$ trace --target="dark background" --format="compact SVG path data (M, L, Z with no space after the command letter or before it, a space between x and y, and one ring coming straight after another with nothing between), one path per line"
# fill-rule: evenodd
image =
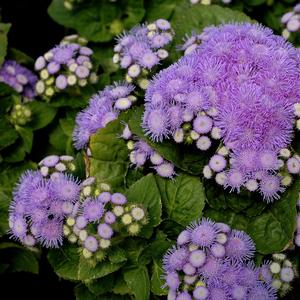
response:
M47 14L47 9L51 2L51 0L0 0L0 14L4 23L11 23L12 25L8 36L9 40L9 46L15 48L24 52L30 56L36 58L43 53L53 47L53 45L59 43L64 36L66 32L64 28L53 21Z
M67 32L64 28L53 21L47 14L47 8L50 4L51 0L0 0L0 13L2 22L12 24L8 37L9 46L22 51L34 59L54 46L54 44L58 44ZM58 276L54 273L46 258L45 252L41 258L39 275L21 272L17 273L5 273L0 275L1 289L1 299L31 299L29 300L42 299L65 299L63 300L75 299L73 291L74 284L70 282L59 280Z

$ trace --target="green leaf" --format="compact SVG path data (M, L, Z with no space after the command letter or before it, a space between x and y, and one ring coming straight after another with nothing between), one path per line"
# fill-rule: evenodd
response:
M48 9L49 15L58 23L62 25L76 30L81 35L91 41L98 42L104 42L109 41L116 35L122 32L124 26L128 28L132 27L142 19L144 15L143 0L129 0L116 3L110 2L103 0L92 0L81 4L71 11L64 8L63 1L59 0L53 0Z
M162 201L168 217L168 219L172 220L183 226L187 225L192 221L196 219L201 217L202 213L205 203L205 196L203 187L199 177L196 177L185 174L181 174L173 179L175 180L170 180L166 179L156 176L156 180L162 197Z
M98 262L95 266L90 264L89 260L86 259L80 256L78 252L78 246L74 245L68 245L58 250L50 250L48 254L48 259L50 263L57 275L65 279L70 280L78 280L82 281L93 280L103 277L116 271L122 267L123 263L114 264L108 261Z
M20 64L25 65L33 65L34 63L34 59L29 56L23 52L19 50L14 48L10 48L8 51L8 57L16 61Z
M129 270L124 272L124 278L127 284L130 289L132 294L134 294L136 300L148 300L150 296L150 282L148 272L146 267L144 266L139 266L139 267L132 269Z
M17 140L18 136L17 132L16 131L8 121L4 117L0 117L0 150L1 150L11 145Z
M72 136L73 131L75 123L75 117L71 118L63 118L59 120L59 123L65 135L70 136Z
M160 224L161 220L162 209L161 196L153 174L149 174L136 182L132 185L126 193L127 197L129 203L138 203L142 205L147 211L149 221L142 229L140 235L144 236L148 238L151 236L154 227Z
M3 62L6 55L8 42L7 37L8 32L11 26L12 25L8 24L0 23L0 66L1 66Z
M23 161L26 155L25 149L24 146L24 142L22 139L18 139L15 143L7 148L3 151L4 161L10 163L15 163Z
M18 133L19 133L21 137L23 142L23 146L26 153L30 153L31 149L32 149L33 137L33 132L29 129L24 127L18 126L16 124L16 129Z
M182 44L184 38L186 34L191 34L192 32L201 33L205 27L213 25L218 25L226 23L235 22L251 22L251 19L246 15L244 13L215 5L191 5L186 1L182 1L176 8L173 15L171 22L172 26L176 33L174 41L174 45Z
M164 272L162 268L162 262L157 260L153 260L152 272L151 277L151 292L156 295L160 296L164 296L168 294L168 290L165 288L163 289L161 288L164 284L165 283L163 279L162 278L162 274L163 276Z
M297 179L289 189L282 195L280 199L267 206L264 211L260 214L250 217L243 213L237 213L230 209L225 209L219 210L209 209L205 211L205 216L211 218L216 221L226 223L235 228L246 231L253 239L256 245L257 251L262 254L269 254L277 252L280 252L290 245L293 239L296 226L296 216L297 214L296 205L298 198L300 187L300 179Z
M154 0L150 1L145 1L146 15L146 19L149 21L153 21L160 18L169 19L179 2L183 0Z
M86 283L86 285L90 291L91 292L96 295L101 295L107 292L111 291L114 285L114 278L113 274L110 274L106 276L96 280Z
M99 297L91 292L84 284L79 284L75 286L74 290L74 294L76 298L76 300L99 300L103 298Z
M125 141L117 136L121 134L124 125L120 124L121 117L118 119L109 123L106 127L101 129L90 138L90 147L92 155L90 159L90 165L89 172L91 176L95 176L100 184L102 182L110 184L112 188L123 187L126 173L129 164L128 159L128 152Z
M260 215L254 218L252 222L248 224L247 232L252 236L260 253L265 254L280 252L289 244L292 243L296 226L296 218L297 214L296 205L299 197L300 183L299 177L295 182L271 207L271 208Z
M121 248L116 246L116 247L111 248L109 252L108 257L110 261L110 262L115 263L121 263L126 261L127 259L125 251Z
M65 152L66 147L68 139L69 138L65 135L63 130L59 123L58 123L51 132L49 136L49 140L51 145L58 151L62 153Z
M58 109L51 107L49 104L42 102L37 101L33 101L27 104L27 105L30 109L32 113L32 119L30 123L26 124L25 128L26 127L35 130L43 128L49 124L54 118L56 114L57 110Z
M132 132L136 135L141 139L145 141L154 149L160 154L167 160L171 161L175 166L188 173L194 175L198 175L202 174L203 167L207 164L209 158L215 151L215 147L211 147L210 150L205 152L205 154L192 146L188 146L180 145L173 143L167 140L162 143L153 143L150 139L146 137L141 127L143 111L142 107L136 109L133 115L129 121L129 126Z
M28 272L38 274L39 270L39 265L36 253L25 248L17 244L11 243L0 243L0 263L10 265L6 270L8 272Z
M208 204L214 209L216 210L229 208L230 209L237 213L244 212L246 215L253 216L261 214L267 204L263 202L259 193L255 193L246 191L241 191L239 194L235 192L229 192L229 190L224 190L224 188L217 185L213 182L209 180L204 180L205 192Z

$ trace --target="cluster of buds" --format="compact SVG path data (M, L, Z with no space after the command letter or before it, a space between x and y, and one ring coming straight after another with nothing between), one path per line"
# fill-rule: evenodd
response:
M47 100L48 100L56 93L77 85L83 87L89 83L96 83L98 79L96 73L92 71L93 66L91 58L93 51L89 48L76 43L71 43L67 44L63 43L51 49L45 54L37 59L35 63L35 70L39 72L40 79L36 84L35 88L37 93Z
M47 177L52 174L56 172L74 172L76 169L76 167L73 161L74 161L74 157L67 155L58 156L56 155L51 155L44 158L44 159L39 162L39 170L43 177Z
M22 126L29 122L31 119L32 113L31 111L26 105L22 104L17 104L13 106L13 107L10 114L10 120L13 125L18 125Z
M109 193L110 187L106 184L101 184L98 188L95 178L91 177L82 182L82 189L79 203L76 212L71 216L67 218L64 227L64 234L71 243L78 243L81 247L82 256L86 258L95 258L101 261L105 256L105 252L112 244L117 233L122 234L128 234L134 236L138 234L143 226L147 223L146 211L140 205L136 204L128 203L126 197L120 193Z
M133 135L130 130L127 124L125 124L125 127L121 136L123 139L127 140L127 147L130 151L129 158L132 165L138 168L142 168L147 164L156 171L158 175L164 178L171 178L175 175L174 166L172 163L164 159L163 157L144 141Z
M148 86L148 81L147 76L150 70L169 56L168 51L163 48L173 40L173 31L169 22L163 19L159 19L150 24L142 25L135 27L127 33L125 33L117 39L117 44L114 48L113 62L120 65L120 67L127 70L126 80L130 83L134 80L137 80L137 82L142 89L146 89Z
M287 39L290 37L291 33L296 32L300 29L300 4L297 4L293 9L292 11L286 13L282 16L281 21L282 25L285 27L282 32L282 36Z
M176 143L183 143L190 144L194 143L199 150L204 151L208 150L212 144L212 140L217 140L221 139L221 131L218 127L214 126L214 122L211 116L216 116L216 111L212 109L207 111L202 111L197 114L196 117L188 110L184 111L183 116L184 122L181 127L181 128L176 130L173 135L173 138ZM197 97L197 95L194 96Z
M82 37L77 34L74 34L66 36L61 40L60 45L73 44L73 43L78 44L82 46L86 46L88 44L88 40Z
M264 264L264 268L265 268L261 274L263 278L271 278L271 284L274 289L276 289L280 297L284 297L292 288L291 284L294 279L297 275L296 265L289 260L285 254L281 253L276 253L272 255L272 260Z
M37 76L28 69L22 66L15 61L11 60L5 61L0 69L0 81L8 85L18 92L18 93L24 97L23 101L26 102L32 100L35 96L35 85L38 79Z

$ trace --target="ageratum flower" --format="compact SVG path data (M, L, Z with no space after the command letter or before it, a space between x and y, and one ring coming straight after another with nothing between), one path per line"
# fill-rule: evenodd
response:
M142 78L146 73L161 62L159 61L166 59L168 56L168 52L163 48L173 40L173 32L170 24L167 20L159 19L150 24L139 25L130 30L128 33L126 32L117 38L117 43L114 48L115 54L112 61L119 64L122 69L127 69L126 81L131 82L138 77ZM146 79L139 82L141 87L144 88L148 81Z
M95 83L97 80L97 76L92 70L93 66L91 58L93 51L89 48L76 43L68 43L62 42L62 44L58 45L50 50L42 56L38 57L35 63L35 70L39 72L40 76L40 80L36 84L35 89L38 94L47 99L49 99L56 93L66 89L68 87L78 85L82 87L86 86L88 82Z
M212 157L208 166L205 166L205 175L208 179L216 175L216 181L225 187L238 192L242 189L260 192L266 201L274 201L291 181L286 178L281 178L278 173L298 174L299 159L290 159L287 163L279 160L280 150L288 148L292 140L295 119L299 114L300 83L299 52L281 37L274 35L270 29L254 24L230 24L217 27L207 27L197 38L202 42L189 54L184 56L176 63L158 73L149 84L145 98L146 102L142 125L146 134L156 143L171 138L177 143L185 142L190 145L193 141L199 150L204 151L210 148L213 140L221 140L227 151L226 155ZM189 41L185 48L190 46Z
M134 86L128 83L120 82L110 86L108 86L102 91L92 97L89 102L89 106L77 115L76 120L76 125L73 132L73 140L76 149L81 149L86 146L91 135L95 133L99 129L105 127L108 123L114 120L118 117L119 112L128 109L137 98L131 94L134 90Z
M209 299L213 300L228 299L264 299L273 300L277 299L276 294L276 289L271 285L272 281L272 275L269 270L269 264L264 264L260 267L256 267L254 263L251 259L255 250L254 244L251 238L244 232L230 229L228 225L221 223L215 223L207 219L203 219L193 223L180 233L177 240L177 245L168 250L163 259L164 278L166 282L165 285L169 290L168 299L191 299L202 300ZM290 280L293 276L291 270L283 268L282 275L285 279Z
M10 86L25 98L25 100L29 101L36 96L35 87L36 82L38 81L38 77L28 69L22 66L15 61L11 60L6 60L0 69L0 81Z
M62 245L63 235L63 223L66 217L72 214L75 203L79 200L80 190L81 188L78 180L72 176L66 173L57 171L57 165L64 166L64 171L74 170L75 166L72 163L73 157L51 155L43 159L39 164L40 169L37 171L26 171L20 178L13 193L13 199L10 205L9 214L9 224L11 236L28 246L33 246L36 244L40 244L48 248L56 248Z

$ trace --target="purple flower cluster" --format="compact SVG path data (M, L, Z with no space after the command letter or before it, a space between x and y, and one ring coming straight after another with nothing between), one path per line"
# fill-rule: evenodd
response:
M39 243L48 248L56 248L62 245L63 237L63 225L64 219L72 213L75 207L75 203L79 200L80 190L80 185L78 180L67 173L62 173L67 169L56 168L59 164L63 165L62 161L65 161L66 156L59 157L54 155L45 158L41 164L41 169L38 171L26 171L21 177L18 184L13 193L13 200L10 206L9 221L10 232L14 238L20 241L27 246L33 246ZM49 170L45 173L45 167ZM50 173L49 168L52 168Z
M111 246L112 238L120 231L125 230L130 235L137 235L140 231L142 226L147 223L146 211L139 204L131 204L127 203L127 199L122 193L111 193L108 191L103 191L103 185L100 193L96 186L95 178L90 177L82 183L82 190L81 199L77 206L76 211L73 215L68 217L64 226L64 234L71 243L79 243L82 248L82 253L85 258L90 258L96 252L101 253Z
M246 233L237 230L233 230L227 225L223 223L215 223L207 219L203 219L193 223L180 233L177 239L177 245L168 250L163 260L163 268L165 272L164 279L169 290L168 297L169 300L190 300L194 299L198 300L243 299L264 299L273 300L277 299L276 294L276 290L271 286L272 276L262 278L261 274L265 267L256 267L252 260L255 250L255 246L252 240ZM271 272L264 272L269 275Z
M76 125L73 134L73 140L76 149L81 149L86 146L91 135L95 133L99 129L105 127L108 123L114 120L118 117L119 112L127 109L131 107L132 103L136 101L136 97L130 93L134 92L134 85L121 82L114 85L108 86L102 91L95 95L90 99L89 106L77 115L76 120Z
M164 178L171 178L175 175L174 166L172 163L166 160L150 146L144 141L133 135L132 134L127 124L126 123L121 137L128 141L127 144L128 149L131 150L129 156L131 164L139 168L144 167L147 163L156 171L158 175Z
M207 27L199 37L203 41L196 50L180 59L177 63L162 71L152 80L146 93L146 106L142 125L146 134L154 141L161 141L171 137L177 142L185 142L190 143L194 141L198 149L207 150L211 145L211 139L221 139L229 153L229 168L226 172L226 187L239 191L241 186L245 187L249 180L259 182L259 189L265 199L269 201L276 199L282 190L280 178L276 173L280 167L278 160L279 151L289 146L293 136L295 104L300 95L300 85L299 52L282 38L273 34L271 30L257 24L230 24L217 27ZM212 165L216 159L221 159L224 166L225 161L218 156L213 158Z
M168 57L168 52L163 48L173 40L173 32L170 24L167 20L159 19L152 23L138 26L118 37L116 46L114 48L115 54L112 61L119 64L122 69L127 69L127 81L131 82L142 74L146 70L151 70L154 66L158 65L160 61Z
M122 193L110 193L109 185L102 183L98 186L94 177L90 177L80 183L78 179L74 178L69 172L75 171L74 158L67 155L60 156L52 155L46 157L40 162L38 171L26 171L21 177L18 184L13 193L13 200L10 206L9 222L10 232L13 238L18 240L27 246L34 246L38 244L48 248L57 248L61 246L65 236L71 244L78 242L82 247L84 257L88 258L98 250L104 250L111 245L111 239L118 231L134 236L139 233L143 225L148 223L146 211L140 204L127 203L127 199ZM94 229L92 224L97 225Z
M28 101L35 97L36 93L35 92L35 85L38 79L37 76L28 69L22 66L15 61L11 60L6 60L3 64L0 69L0 82L3 82L8 85L14 89L24 97Z
M280 297L284 297L292 288L291 284L297 275L297 270L296 265L291 262L284 253L274 253L271 260L263 263L262 271L260 275L263 280L270 281L273 288L276 290Z
M300 3L296 5L295 6L292 11L286 13L282 16L281 21L282 25L285 27L282 33L283 37L284 37L287 39L288 39L291 33L296 32L300 29Z
M35 89L38 94L49 100L55 93L66 89L66 88L78 85L81 87L87 86L88 82L95 83L97 80L97 76L92 70L93 66L91 58L93 51L89 48L76 43L65 43L58 45L50 50L42 56L38 57L35 63L35 70L39 71L40 79L36 84Z

